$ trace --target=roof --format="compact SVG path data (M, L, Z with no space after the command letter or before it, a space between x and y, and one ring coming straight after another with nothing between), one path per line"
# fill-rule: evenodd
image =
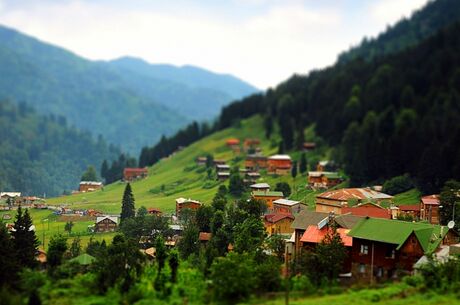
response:
M0 195L0 197L6 196L11 197L19 197L21 196L21 192L1 192Z
M270 214L264 215L264 220L267 222L272 223L276 223L286 218L293 220L295 219L293 215L289 214L281 213L277 213L275 214Z
M336 190L328 191L321 194L317 195L317 198L321 198L334 200L341 201L346 201L350 199L392 199L393 196L382 193L372 190L368 188L345 188Z
M101 186L102 184L102 182L92 181L82 181L78 184L83 185L88 185Z
M262 155L254 154L250 155L247 155L246 160L267 160L267 157Z
M124 168L124 173L141 173L148 172L148 169L146 168Z
M229 165L225 164L218 164L217 163L216 168L221 169L229 169L230 167Z
M76 262L81 265L89 265L96 261L96 258L88 254L84 253L70 260L70 262Z
M291 226L291 228L298 229L302 229L306 230L309 225L316 225L330 215L328 214L330 213L314 212L315 211L302 210L296 217L294 221Z
M440 244L442 240L448 232L448 228L444 226L434 225L426 223L416 222L410 222L395 220L390 220L366 217L351 230L347 235L357 238L387 243L396 245L398 251L413 232L421 245L424 252L427 253L432 253Z
M278 199L274 201L273 202L273 203L281 205L289 206L293 206L300 203L300 201L288 200L289 199L280 198L282 199Z
M267 188L269 189L270 187L270 185L266 183L258 183L250 185L250 188L258 189Z
M439 195L429 195L427 196L423 196L421 199L422 203L426 205L440 205Z
M324 228L320 229L315 225L309 225L300 240L301 242L316 243L321 243L328 231L331 232L333 231L327 227L322 227ZM340 236L345 246L350 247L352 246L352 237L347 235L347 233L351 230L342 228L337 228L337 232Z
M357 225L363 218L364 217L360 216L349 214L344 214L340 215L336 215L334 219L337 225L340 227L347 229L351 229Z
M283 155L277 154L279 155L273 155L268 158L270 160L291 160L291 157L288 155Z
M252 193L254 197L283 197L283 193L282 192L274 191L255 191Z
M202 241L210 241L211 237L212 237L212 233L202 232L200 232L199 235L199 240Z
M182 197L181 198L177 198L176 200L176 204L188 203L188 202L192 203L196 203L201 204L199 201L190 199L191 198L187 199L186 199Z
M97 216L96 219L96 224L104 220L104 219L108 219L116 223L118 223L118 217L116 216Z
M160 209L154 208L149 208L147 209L148 213L162 213Z
M235 144L239 144L240 142L240 140L235 138L231 138L229 139L228 140L227 138L226 143L230 145Z
M399 205L400 212L401 211L420 211L420 205L418 204L414 204L412 205Z
M343 207L341 212L344 214L348 214L349 213L356 216L371 217L389 219L391 219L391 215L389 211L389 210L381 208L373 207L364 207L357 206L353 207Z
M219 172L218 171L217 176L230 176L230 173L228 172Z

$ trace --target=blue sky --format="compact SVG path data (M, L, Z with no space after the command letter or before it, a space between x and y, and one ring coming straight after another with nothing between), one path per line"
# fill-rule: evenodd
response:
M192 64L220 73L230 73L247 81L262 89L278 84L294 73L306 73L312 69L324 67L333 64L340 52L360 42L364 36L374 36L404 16L409 16L412 11L423 6L428 0L225 0L176 0L172 1L142 0L0 0L0 23L14 28L48 42L61 46L89 59L111 59L127 55L140 57L152 63L168 63L178 65Z

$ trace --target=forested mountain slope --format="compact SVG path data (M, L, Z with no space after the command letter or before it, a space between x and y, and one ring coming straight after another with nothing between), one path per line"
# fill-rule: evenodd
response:
M456 23L440 31L420 44L391 55L383 56L367 62L360 58L303 76L296 75L274 89L262 94L253 95L224 108L213 130L225 128L244 118L261 113L265 118L264 127L268 136L277 124L283 139L283 145L286 150L296 149L303 140L303 131L306 126L315 124L316 133L330 145L336 147L336 158L341 161L350 177L353 185L379 183L388 178L407 173L416 179L420 188L426 193L436 192L447 179L460 177L460 104L460 24ZM148 160L147 164L157 162L166 148L173 149L183 142L187 143L189 137L178 134L153 147L142 151L141 160Z
M254 93L257 89L246 83L230 75L219 75L194 66L189 66L177 67L172 65L160 64L150 64L140 59L128 57L124 57L119 59L111 61L107 63L110 67L117 71L124 81L140 95L147 99L152 99L172 109L181 115L191 120L208 120L218 115L222 107L232 101Z
M151 77L147 79L134 68L130 70L118 68L106 63L86 60L60 48L45 43L5 27L0 27L0 98L9 98L15 102L23 101L35 107L39 112L65 116L71 124L82 130L87 130L94 134L101 134L111 143L119 144L126 151L136 152L144 145L156 142L163 134L168 135L172 134L182 126L195 119L212 119L223 105L231 102L234 96L240 96L252 87L241 82L235 87L235 79L225 77L201 70L190 75L206 74L208 79L217 78L223 83L229 82L230 90L236 90L234 95L222 91L193 88L171 81L172 76L157 80ZM209 109L213 111L195 111L184 116L174 109L180 108L182 104L188 107L195 105L196 109ZM173 108L168 107L174 102Z
M354 47L340 55L338 61L342 63L348 62L354 59L361 58L368 61L381 56L398 52L410 46L413 46L432 35L440 29L452 24L460 19L460 2L457 0L438 0L430 2L424 7L412 15L410 19L404 19L389 28L377 37L372 39L364 38L360 45Z
M73 190L78 189L79 178L88 165L99 166L104 159L112 160L119 155L119 150L109 145L100 137L96 142L90 134L78 131L74 128L68 127L65 118L53 115L47 116L39 115L32 109L24 104L17 106L10 102L0 100L0 191L19 191L26 195L47 196L55 196L60 194L65 190Z

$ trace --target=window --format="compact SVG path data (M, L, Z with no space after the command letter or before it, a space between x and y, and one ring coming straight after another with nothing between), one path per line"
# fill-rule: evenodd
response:
M382 277L383 276L383 272L384 272L382 267L378 267L376 276L378 277Z
M395 257L395 251L394 247L393 249L391 248L387 248L385 255L385 258L392 259L396 258Z
M362 244L360 248L360 254L365 255L369 254L368 253L368 245L366 245Z
M360 264L359 267L359 273L365 273L366 270L364 269L366 269L364 264Z

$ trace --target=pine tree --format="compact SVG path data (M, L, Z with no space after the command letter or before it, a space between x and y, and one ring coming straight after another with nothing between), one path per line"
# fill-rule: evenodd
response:
M32 220L29 213L27 209L25 211L23 215L21 206L19 206L14 224L14 230L12 234L14 242L14 245L16 256L21 266L26 267L33 268L38 264L35 258L38 248L39 242L37 238L33 229L33 225Z
M127 184L124 191L122 202L122 209L120 219L120 223L121 223L126 219L131 218L135 216L135 202L130 183L127 183Z
M17 279L17 274L20 268L15 256L14 245L13 241L6 228L2 222L0 222L0 283L0 287L5 285L14 283Z
M107 160L104 160L101 166L101 171L100 173L102 178L106 181L108 180L107 176L109 171L109 168Z
M306 157L306 155L307 154L303 153L302 152L299 164L299 170L301 174L304 174L307 170L308 165Z

